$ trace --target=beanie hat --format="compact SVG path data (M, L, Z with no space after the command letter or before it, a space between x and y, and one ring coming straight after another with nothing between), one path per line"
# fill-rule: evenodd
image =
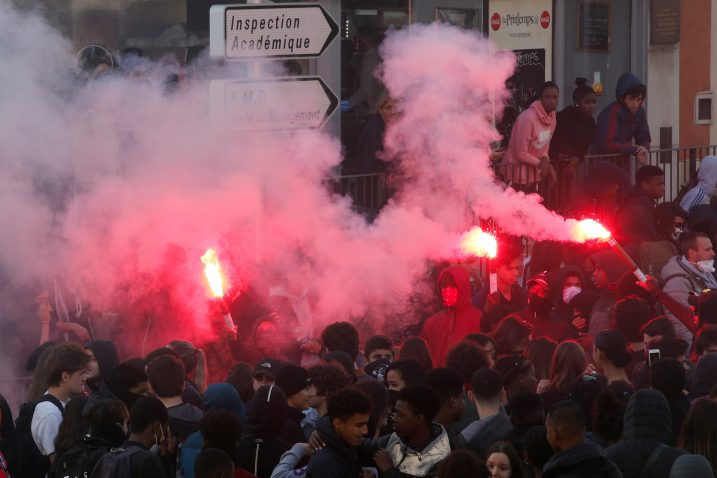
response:
M705 457L701 455L687 454L678 457L675 461L670 472L669 478L713 478L711 465Z
M311 380L308 371L299 365L293 364L287 364L280 368L276 377L276 385L282 389L287 398L294 395L310 385L311 385Z

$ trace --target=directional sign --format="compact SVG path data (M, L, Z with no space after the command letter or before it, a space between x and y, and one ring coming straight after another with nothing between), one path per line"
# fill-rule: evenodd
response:
M210 8L210 57L218 59L236 60L258 58L286 58L317 57L324 51L339 32L338 26L320 4L276 4L274 5L250 5L238 6L216 5Z
M276 130L286 129L319 128L337 108L338 98L319 77L294 77L254 81L214 80L210 84L211 110L214 118L219 120L228 128L241 131Z

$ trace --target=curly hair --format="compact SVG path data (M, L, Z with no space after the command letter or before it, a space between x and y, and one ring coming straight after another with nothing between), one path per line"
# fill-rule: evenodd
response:
M347 352L354 360L359 353L359 339L358 332L354 326L348 322L337 322L331 324L324 329L321 335L324 345L329 352L339 350Z
M349 385L350 379L342 369L334 365L327 365L319 364L313 366L308 369L309 376L312 384L316 387L316 392L318 396L330 396Z
M478 370L489 366L489 360L486 353L473 341L463 340L450 349L446 357L446 366L460 372L463 377L464 383L470 383L472 375Z

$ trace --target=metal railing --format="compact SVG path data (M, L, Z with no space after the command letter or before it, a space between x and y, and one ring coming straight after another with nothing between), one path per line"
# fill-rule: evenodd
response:
M605 161L615 164L624 170L626 178L633 184L636 170L643 164L634 157L622 155L592 155L586 157L572 173L568 161L552 161L557 174L557 183L551 188L545 182L538 185L538 192L543 196L545 206L560 213L567 211L583 182L597 163ZM695 177L702 158L709 155L717 155L717 145L706 145L681 148L659 149L650 151L644 163L660 167L665 173L665 195L662 201L673 201L684 187ZM374 218L389 199L391 192L387 186L386 173L344 175L331 182L334 193L350 197L356 210L364 214L370 219ZM508 175L505 165L494 165L494 171L497 181L504 182Z

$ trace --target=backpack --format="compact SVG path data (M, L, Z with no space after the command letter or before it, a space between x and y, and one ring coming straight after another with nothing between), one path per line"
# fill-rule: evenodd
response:
M11 476L27 478L44 478L50 469L49 457L42 455L32 436L31 425L36 406L40 403L47 402L53 403L61 412L64 417L64 407L58 399L50 394L46 394L38 402L28 402L21 405L20 411L15 423L15 433L6 441L3 451Z
M110 451L110 446L90 447L83 445L79 445L70 449L61 455L53 464L50 472L48 478L88 478L96 464L104 455Z
M132 478L131 457L135 454L144 451L140 446L130 446L125 449L121 447L112 449L101 457L92 471L90 478Z

